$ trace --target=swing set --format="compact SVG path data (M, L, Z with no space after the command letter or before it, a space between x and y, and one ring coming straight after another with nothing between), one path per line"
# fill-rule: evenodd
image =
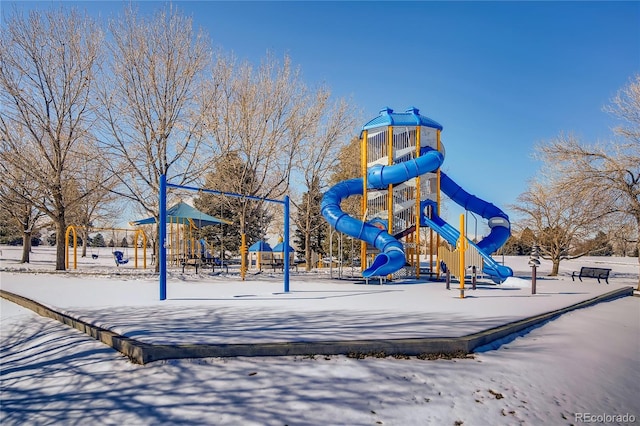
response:
M160 175L159 208L159 273L160 300L166 300L167 296L167 246L169 246L167 239L167 228L169 216L167 206L167 189L172 188L198 192L202 192L232 197L281 204L283 205L284 227L284 238L285 248L283 253L284 259L284 292L289 293L289 205L290 203L289 196L285 196L283 200L278 200L266 198L219 191L209 189L193 187L171 184L166 181L166 175ZM246 262L247 252L246 235L242 232L240 249L241 255L241 277L244 282L247 268ZM194 244L191 248L195 248Z
M90 233L97 231L112 231L114 245L112 252L116 266L127 264L129 261L128 252L128 248L124 246L124 251L115 249L116 240L115 231L125 231L125 239L128 246L128 233L132 229L122 228L91 228ZM65 261L66 269L69 269L70 261L70 256L69 252L71 236L73 244L73 269L77 269L77 226L73 225L69 225L66 230L65 237ZM134 251L134 267L138 269L138 239L141 238L143 253L143 268L147 269L147 239L146 235L142 229L137 229L133 231L134 233L133 241ZM99 254L91 252L91 258L97 261Z

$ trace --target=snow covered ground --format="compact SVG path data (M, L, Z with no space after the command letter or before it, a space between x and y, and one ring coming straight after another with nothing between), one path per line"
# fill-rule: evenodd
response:
M161 361L142 366L132 364L119 353L73 329L1 299L1 399L0 422L4 425L42 424L211 425L377 425L640 424L640 297L627 297L572 312L493 347L486 347L466 359L371 358L357 359L341 356L237 358ZM79 259L78 270L53 274L53 248L35 246L30 265L19 265L20 248L2 246L0 258L0 287L143 341L155 343L252 342L358 338L460 336L512 320L560 308L622 286L635 286L638 278L638 258L583 258L562 264L560 277L547 277L551 265L544 260L538 272L538 294L531 296L529 258L506 257L503 261L514 269L516 277L509 286L498 287L482 279L476 291L466 290L466 299L460 300L456 281L448 292L442 282L401 282L367 286L359 280L331 280L326 271L292 273L289 293L283 294L282 274L250 274L243 283L237 274L221 275L175 271L169 275L168 300L158 301L158 280L148 271L134 270L132 263L117 269L109 252L100 254L99 259ZM589 278L582 283L570 281L571 272L584 265L613 268L609 286Z

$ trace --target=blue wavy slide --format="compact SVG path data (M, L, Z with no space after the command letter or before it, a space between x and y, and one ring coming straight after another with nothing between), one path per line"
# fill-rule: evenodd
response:
M494 281L501 282L513 275L512 268L497 263L490 255L500 248L510 236L510 224L508 216L496 206L468 193L458 185L442 171L440 183L442 191L457 204L487 220L491 232L476 244L469 240L469 244L477 249L484 261L483 272L492 277ZM430 227L445 239L451 245L455 245L461 233L433 212L430 219L423 213L421 219L421 225ZM430 202L426 200L421 206L423 211Z
M386 231L368 223L363 222L350 216L341 210L340 205L342 200L351 196L363 193L363 178L355 178L340 182L331 188L324 194L321 204L321 213L330 225L338 231L364 241L377 248L380 252L373 261L372 265L363 272L363 277L382 276L393 273L403 267L406 262L405 254L401 243ZM397 164L388 166L374 166L369 169L367 175L367 187L373 189L385 189L390 184L397 184L437 169L442 164L444 157L439 151L431 150L417 158Z
M340 209L340 202L350 196L363 193L363 178L356 178L339 182L325 193L321 203L321 213L330 225L338 231L366 242L380 251L369 268L363 271L363 277L382 276L395 272L407 264L402 244L385 230L351 217ZM489 255L503 244L510 235L508 216L495 206L469 194L441 172L441 189L456 203L488 220L491 231L489 235L475 245L485 262L483 271L499 282L514 274L510 268L497 264ZM367 174L367 188L372 189L386 189L389 184L398 184L418 176L439 169L444 159L443 154L428 147L422 152L420 157L394 165L370 167ZM431 227L451 244L455 244L459 236L458 231L435 214L429 219L424 214L428 200L421 205L423 212L420 225Z

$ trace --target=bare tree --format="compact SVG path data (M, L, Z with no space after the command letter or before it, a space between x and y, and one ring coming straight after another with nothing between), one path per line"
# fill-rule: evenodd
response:
M512 210L520 213L523 218L518 224L522 227L528 227L534 232L543 258L552 261L552 270L550 275L554 276L558 274L560 261L585 256L586 252L576 251L581 243L597 229L598 221L601 217L595 208L597 201L593 198L593 194L575 194L565 190L564 183L549 179L535 181L531 181L526 192L518 196L518 204L510 206Z
M637 144L640 144L640 74L637 74L630 79L629 84L620 90L608 106L605 106L605 110L620 119L622 123L614 129L615 133L623 137L626 142L629 153L637 159L640 154L640 149Z
M297 164L300 173L303 186L307 191L299 203L293 203L298 211L294 221L300 235L304 240L306 270L312 270L312 236L318 234L318 228L327 225L319 216L319 206L321 194L331 182L331 178L340 163L342 151L350 146L349 139L355 132L357 117L350 105L342 99L330 105L327 96L325 102L317 102L320 112L313 122L309 123L308 130L308 136L302 142L298 152L299 156ZM355 154L355 159L359 160L359 155ZM323 243L318 241L318 245Z
M83 145L76 147L74 161L72 167L78 172L72 183L71 189L84 197L78 197L78 201L69 212L69 222L75 225L82 239L82 257L86 257L87 248L91 229L99 223L112 222L122 211L122 203L115 204L117 197L114 191L118 182L106 164L106 160L95 141L86 141Z
M638 254L636 241L637 237L635 234L635 224L627 217L621 217L619 221L613 220L610 227L608 229L608 234L616 255L625 256L637 256Z
M48 216L56 227L57 250L56 255L56 270L65 270L64 236L67 223L67 210L85 194L78 193L76 197L70 197L68 186L76 172L69 164L74 156L74 148L89 136L88 131L93 121L91 99L102 38L102 32L91 19L78 13L75 9L61 9L45 11L31 11L26 17L16 9L8 18L0 35L0 102L3 106L0 116L0 137L2 145L0 152L4 164L3 181L13 193ZM19 187L26 175L29 188Z
M213 108L209 117L208 127L216 142L221 155L232 151L242 160L245 169L233 177L235 181L226 182L231 191L239 191L245 195L276 199L289 192L292 174L300 155L313 155L307 149L302 149L304 141L312 139L318 129L317 124L326 112L328 93L323 88L312 92L301 80L300 71L292 68L290 58L285 57L282 64L269 54L257 69L247 63L238 64L232 56L219 55L217 59L211 81L210 91ZM251 209L250 203L257 202L246 200L244 208L238 218L241 233L245 232ZM251 177L250 183L246 177Z
M15 170L11 165L12 155L7 144L4 140L0 142L0 173L3 183L0 187L0 209L3 213L4 218L11 223L12 227L19 230L22 234L23 246L23 251L21 263L29 263L30 242L31 235L34 230L35 222L43 215L33 205L30 200L37 191L36 186L27 174L21 174L19 170Z
M29 200L31 195L28 191L31 187L29 183L28 177L24 177L24 181L19 185L11 187L4 185L0 185L0 208L6 213L8 217L13 223L22 233L23 249L21 263L30 263L30 258L31 244L32 236L38 229L37 225L40 221L43 215ZM3 162L0 165L4 177L8 165ZM18 195L20 191L26 191L28 192Z
M640 249L640 75L636 75L627 86L622 89L606 109L616 115L624 123L614 131L620 138L591 145L583 144L574 137L563 135L540 147L545 160L564 167L563 190L567 193L578 195L590 193L595 201L591 208L596 210L595 214L615 219L616 215L626 216L634 222L635 229L628 239L636 241L636 248ZM638 286L640 290L640 273Z
M328 184L333 185L345 180L362 177L361 152L361 140L357 137L353 137L346 145L340 148L337 157L337 164L332 166L331 175ZM342 210L354 216L361 216L362 204L362 197L358 195L343 200L341 206Z
M203 33L194 31L191 19L183 16L171 5L158 10L150 19L141 18L134 9L128 8L121 17L112 21L109 26L111 35L109 73L100 96L104 106L104 121L106 125L101 138L111 158L109 162L123 189L117 192L136 203L147 213L159 219L158 197L160 176L164 174L172 184L188 184L202 175L211 155L204 151L203 114L211 109L203 87L205 73L210 63L210 50L208 41Z

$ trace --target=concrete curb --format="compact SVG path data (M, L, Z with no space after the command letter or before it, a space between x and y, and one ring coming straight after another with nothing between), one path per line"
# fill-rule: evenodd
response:
M0 289L1 297L33 311L42 316L53 319L77 329L119 351L136 364L145 364L158 360L213 357L238 357L312 355L347 355L351 354L372 355L397 355L416 356L432 354L453 355L462 355L470 353L479 347L534 326L540 325L565 313L622 297L631 296L635 293L633 287L624 287L567 307L506 324L480 332L460 337L334 341L240 344L193 344L163 345L149 344L138 341L61 313L32 300Z

